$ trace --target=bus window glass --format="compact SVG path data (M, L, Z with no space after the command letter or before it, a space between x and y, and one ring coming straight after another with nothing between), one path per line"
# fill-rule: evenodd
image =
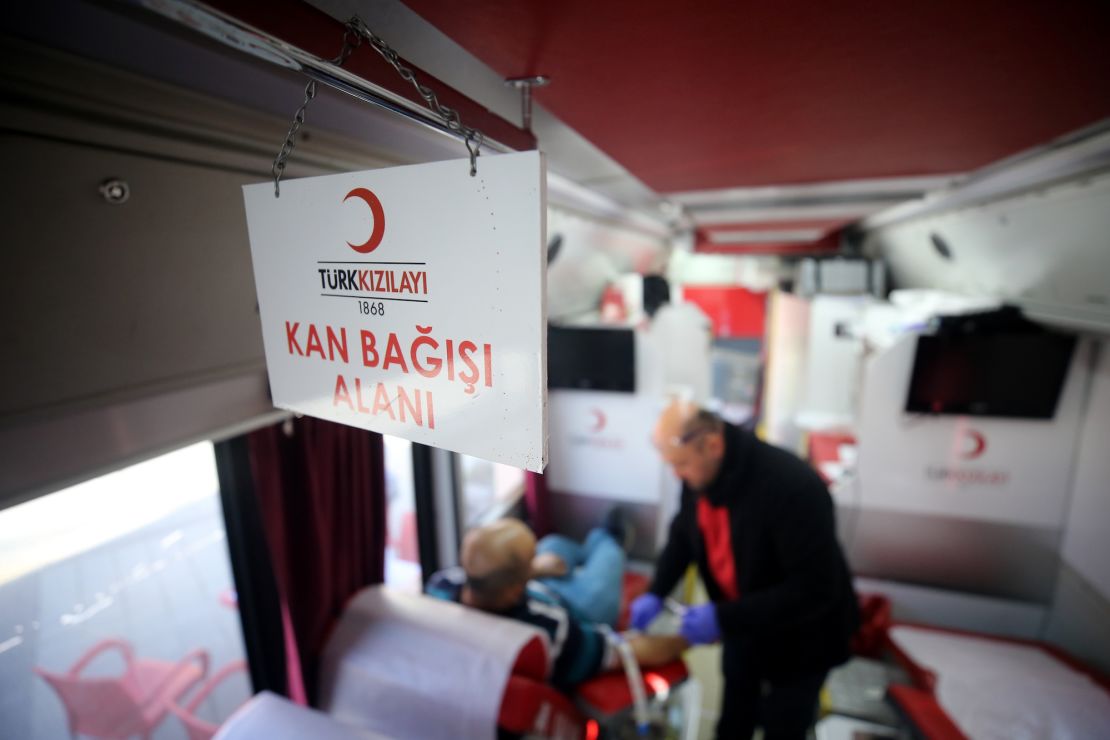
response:
M461 489L466 528L472 527L507 512L523 493L524 481L524 470L466 455L460 455Z
M145 736L166 740L188 737L184 724L218 724L251 695L227 546L212 445L204 442L0 511L0 713L4 736L31 740L86 735L106 737ZM187 707L180 713L149 709L158 705ZM191 710L190 700L209 690Z
M421 590L421 576L415 507L415 494L413 474L412 442L383 434L387 501L387 519L388 535L385 562L385 582L392 587L416 593Z

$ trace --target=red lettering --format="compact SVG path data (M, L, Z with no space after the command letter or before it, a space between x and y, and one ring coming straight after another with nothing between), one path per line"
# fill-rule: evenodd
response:
M328 351L329 359L334 360L337 352L345 363L349 362L348 358L347 339L345 328L341 327L339 336L337 337L334 331L330 326L326 326L326 332L328 343Z
M369 272L368 270L360 270L358 273L358 278L359 288L363 291L367 292L371 292L371 288L367 281L367 277Z
M477 364L474 361L471 356L477 348L477 345L467 339L459 345L459 350L460 358L468 368L459 373L459 378L465 385L464 392L468 395L473 394L475 389L475 384L480 377Z
M370 410L363 402L361 380L356 377L355 381L357 408L358 412L363 413L370 413Z
M318 331L314 325L310 323L307 340L305 355L310 356L314 351L318 353L321 359L326 359L324 354L323 347Z
M296 338L296 333L299 327L299 322L294 323L290 327L290 322L286 321L285 326L287 337L288 350L290 354L295 354L302 357L304 353Z
M419 426L423 426L423 417L421 407L421 395L419 389L414 393L415 403L411 400L403 387L398 386L398 400L401 422L406 421L406 406L414 422Z
M430 336L420 336L412 342L410 349L410 359L415 370L425 377L432 378L437 377L441 370L443 361L437 357L426 357L427 367L423 364L418 354L419 348L423 346L429 347L433 351L439 348L438 342ZM424 327L417 325L417 331L421 334L427 334L431 332L432 326Z
M365 367L376 367L379 360L379 356L375 348L375 338L373 333L367 330L360 330L362 349L362 361Z
M333 407L338 406L341 401L346 404L349 410L354 410L346 383L342 375L337 375L335 387L333 394ZM356 378L356 387L358 382Z
M487 387L492 387L492 349L490 344L487 343L483 345L484 359L485 385Z
M382 366L383 370L389 369L392 364L398 364L404 373L408 373L408 368L396 334L391 332L388 339L385 359Z
M435 420L433 402L433 396L431 391L425 391L426 405L428 420L428 428L435 430Z
M387 412L391 420L396 420L391 404L390 400L383 384L379 382L376 387L374 402L372 412L375 416L382 410Z

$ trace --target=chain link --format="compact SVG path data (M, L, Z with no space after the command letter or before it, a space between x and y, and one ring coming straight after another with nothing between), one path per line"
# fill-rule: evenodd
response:
M295 114L292 123L281 148L272 166L272 174L274 178L275 192L275 198L280 197L280 180L286 167L286 163L295 148L297 134L305 119L305 113L309 104L316 94L316 80L311 80L306 84L304 101Z
M459 114L456 110L440 103L436 94L432 89L418 81L413 71L402 62L398 54L382 39L375 34L356 16L346 23L341 52L329 62L341 67L359 47L364 39L392 66L402 79L412 84L421 98L432 111L442 118L447 128L463 138L470 158L470 175L475 177L477 170L477 160L483 140L483 134L476 129L463 125ZM316 80L310 80L306 86L304 101L295 114L282 146L272 166L275 188L275 197L280 197L280 180L285 170L287 162L295 147L297 134L304 123L307 107L316 95Z
M462 124L459 113L454 109L440 103L436 94L432 89L418 81L413 71L402 63L398 54L382 39L375 34L359 18L355 17L348 22L348 28L356 29L371 45L397 72L401 78L413 85L419 95L430 109L442 118L448 129L458 134L464 139L470 158L470 176L476 176L476 159L480 154L480 148L483 142L483 134L476 129Z
M273 163L271 171L274 178L275 190L275 198L280 197L280 180L285 170L287 162L296 146L296 138L300 128L304 124L306 111L309 104L316 96L316 80L311 80L306 84L304 101L295 113L292 123L281 148ZM361 45L362 39L361 35L349 25L344 34L343 45L339 55L328 61L337 66L342 66L356 49Z

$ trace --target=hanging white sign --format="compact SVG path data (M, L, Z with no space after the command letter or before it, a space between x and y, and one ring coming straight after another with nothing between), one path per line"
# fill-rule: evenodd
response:
M545 175L542 154L530 152L480 158L477 176L469 176L469 161L461 160L284 181L277 199L271 182L243 187L269 377L274 406L538 472L546 465Z

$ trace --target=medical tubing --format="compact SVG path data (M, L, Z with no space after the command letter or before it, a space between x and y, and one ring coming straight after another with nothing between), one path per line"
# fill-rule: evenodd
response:
M603 633L620 657L630 688L633 700L633 715L639 736L647 736L649 728L649 717L647 701L642 675L630 645L624 638L606 625L600 625Z

